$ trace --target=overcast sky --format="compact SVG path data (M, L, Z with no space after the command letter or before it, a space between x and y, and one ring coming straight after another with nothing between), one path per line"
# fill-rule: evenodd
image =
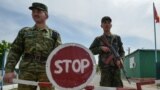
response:
M101 28L100 25L100 21L103 16L110 16L113 20L112 24L113 26L111 30L112 33L120 35L122 39L126 53L127 53L127 48L129 47L131 48L131 52L137 49L154 49L154 38L153 15L153 1L155 2L156 9L160 16L160 0L2 0L0 2L0 40L5 40L9 42L13 42L17 35L18 31L22 28L27 26L31 27L35 24L34 23L31 16L31 11L27 7L31 6L32 2L41 2L47 5L49 10L49 18L47 21L47 25L51 28L55 29L56 30L60 33L63 43L68 43L73 42L81 44L87 47L91 46L90 45L93 41L95 37L100 35L103 33ZM157 32L157 47L159 50L160 46L160 24L156 24Z

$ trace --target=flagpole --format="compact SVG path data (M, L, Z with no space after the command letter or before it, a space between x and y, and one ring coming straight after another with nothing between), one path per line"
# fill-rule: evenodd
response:
M157 59L158 61L157 56L157 48L156 35L156 30L155 17L155 6L153 2L153 15L154 29L154 38L155 42L154 40L155 44L155 58L156 72L156 79L159 79L158 68L158 63Z
M156 28L155 19L154 10L155 6L153 2L153 13L154 19L153 17L154 25L154 34L155 46L155 61L157 64L157 49L156 36Z

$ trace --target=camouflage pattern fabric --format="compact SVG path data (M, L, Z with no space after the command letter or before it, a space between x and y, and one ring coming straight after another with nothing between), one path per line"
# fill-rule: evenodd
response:
M107 67L109 68L101 69L101 73L100 86L115 87L123 87L123 82L122 84L120 69L119 69L115 67Z
M109 64L105 64L104 61L104 59L105 61L107 57L108 58L110 54L110 52L105 53L105 52L102 51L101 46L105 46L103 42L102 42L100 38L102 36L98 36L98 38L97 36L91 45L89 49L91 50L94 55L98 55L97 54L99 55L98 59L99 57L98 65L100 68L101 74L101 78L100 85L105 86L116 87L123 86L120 76L120 71L114 63L113 60ZM121 40L120 36L112 34L113 35L107 36L106 37L109 43L110 44L114 47L116 51L120 54L121 58L124 58L125 53L123 48L123 44ZM113 71L114 71L112 75L111 72ZM118 77L117 78L117 79L114 78ZM111 81L113 82L110 82Z
M16 64L17 64L21 57L20 65L19 66L20 74L19 75L21 79L31 78L31 77L33 74L34 73L29 73L32 74L32 75L28 77L28 73L26 77L25 74L20 73L22 72L33 72L38 73L40 74L35 74L36 75L32 77L36 77L38 79L34 79L32 80L38 81L44 78L44 79L48 81L47 77L46 76L39 78L35 76L37 75L41 76L45 75L42 73L46 73L45 70L45 63L47 59L47 58L51 51L59 45L61 44L61 40L60 36L56 31L51 29L46 26L46 28L42 30L39 29L34 26L35 27L26 27L20 30L18 34L18 35L14 41L11 46L11 48L9 52L6 64L5 71L6 73L11 72L13 72ZM30 89L24 89L27 90L32 90ZM47 90L49 89L45 89L43 90ZM22 88L21 90L23 90ZM53 36L54 35L56 36ZM28 54L30 55L27 55ZM24 78L23 77L24 75Z

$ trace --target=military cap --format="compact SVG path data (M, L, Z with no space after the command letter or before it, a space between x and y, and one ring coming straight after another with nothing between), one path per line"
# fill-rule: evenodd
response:
M39 9L45 11L49 12L48 11L48 9L46 5L38 2L35 2L31 4L33 5L29 7L30 10L35 9Z
M103 23L107 21L110 23L112 22L112 20L109 16L105 16L101 19L101 23Z

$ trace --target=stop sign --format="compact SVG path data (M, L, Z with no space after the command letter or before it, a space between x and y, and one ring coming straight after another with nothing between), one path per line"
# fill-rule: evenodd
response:
M95 74L96 70L96 66L94 57L90 51L91 50L89 50L83 46L79 44L73 43L67 43L69 44L65 44L61 45L54 50L52 51L47 60L46 67L46 69L47 75L51 83L55 86L61 90L65 90L70 89L75 90L79 90L85 87L92 79Z

